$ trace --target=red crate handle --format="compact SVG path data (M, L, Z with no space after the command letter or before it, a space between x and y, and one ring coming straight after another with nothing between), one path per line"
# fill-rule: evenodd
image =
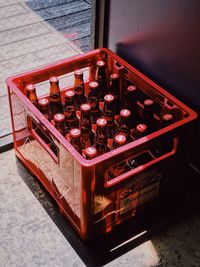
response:
M32 125L33 120L32 117L28 116L27 119L27 123L29 126L29 130L32 137L39 142L41 146L45 149L55 162L58 163L58 158L51 149L48 144L45 143L45 142L37 133L33 128ZM45 134L39 126L37 122L34 119L34 124L40 129L43 134Z
M178 137L174 137L173 140L173 146L172 150L162 155L161 156L150 161L137 167L136 168L125 173L108 181L109 180L105 179L104 184L105 187L108 188L112 187L128 178L132 177L137 175L146 169L174 155L175 154L176 154L178 147L178 141L179 141Z

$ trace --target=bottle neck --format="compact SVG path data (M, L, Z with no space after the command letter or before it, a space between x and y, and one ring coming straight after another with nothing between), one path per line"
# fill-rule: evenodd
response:
M81 127L83 126L90 129L92 128L91 117L91 115L89 111L85 112L81 112Z
M38 101L37 97L36 92L35 90L31 90L33 91L28 91L27 94L27 98L30 100L32 104L37 105Z

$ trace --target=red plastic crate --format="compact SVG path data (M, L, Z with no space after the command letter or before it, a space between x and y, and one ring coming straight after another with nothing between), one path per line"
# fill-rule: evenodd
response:
M190 143L190 136L192 123L197 116L196 113L108 49L98 49L87 53L60 61L26 73L8 78L7 83L10 103L15 151L17 156L24 164L42 183L57 202L61 211L65 215L82 239L86 240L110 231L118 224L127 219L134 216L148 203L159 198L165 197L178 189L183 181L188 160ZM129 84L133 84L140 89L141 98L148 97L154 100L158 109L173 114L176 121L169 126L160 129L142 138L110 151L91 160L84 159L25 96L25 86L29 83L34 83L36 87L40 83L48 80L52 76L61 77L78 69L87 67L89 71L89 77L85 84L87 90L88 82L94 80L95 66L96 61L101 58L106 61L109 73L118 72L121 78L121 97L123 101L123 88ZM129 159L136 159L140 164L135 168L112 179L108 176L109 170L116 167L119 163ZM167 148L159 156L154 153L156 147L162 147L164 143ZM142 102L138 99L138 109L142 111ZM67 86L61 89L62 98L66 89L70 89ZM53 149L47 144L46 139L51 141Z

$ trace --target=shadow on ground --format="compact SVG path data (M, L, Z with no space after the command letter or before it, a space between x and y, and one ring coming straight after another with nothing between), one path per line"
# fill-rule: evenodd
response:
M56 30L64 35L67 39L71 41L76 45L83 51L85 52L90 50L90 32L91 10L91 5L90 0L53 0L55 1L49 0L30 0L26 1L26 5L34 11L38 15L43 18L46 22Z
M157 255L158 261L155 266L186 266L182 257L185 253L185 247L181 246L183 240L179 242L178 238L187 238L188 248L192 245L189 243L199 238L200 226L200 210L198 205L200 198L198 193L198 189L200 185L199 178L190 168L189 175L191 183L188 185L186 194L180 202L172 205L157 207L152 210L147 210L138 217L128 221L117 227L112 233L87 243L82 242L61 213L56 203L44 188L26 169L17 159L18 173L29 188L36 197L73 248L82 260L88 266L102 266L114 260L127 253L132 251L141 245L150 240L152 243ZM123 263L128 259L130 264L133 259L130 254ZM190 231L192 226L194 229ZM196 248L198 250L199 243Z

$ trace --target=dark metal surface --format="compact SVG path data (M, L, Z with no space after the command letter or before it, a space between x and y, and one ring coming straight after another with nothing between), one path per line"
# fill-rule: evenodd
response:
M158 0L123 0L110 0L109 15L106 19L107 25L105 34L108 48L112 49L125 59L166 89L198 112L200 111L200 54L200 1L196 0L164 0L166 1ZM198 156L198 152L200 148L199 133L200 135L200 123L198 122L195 138L195 148L193 154L193 161L200 166Z

